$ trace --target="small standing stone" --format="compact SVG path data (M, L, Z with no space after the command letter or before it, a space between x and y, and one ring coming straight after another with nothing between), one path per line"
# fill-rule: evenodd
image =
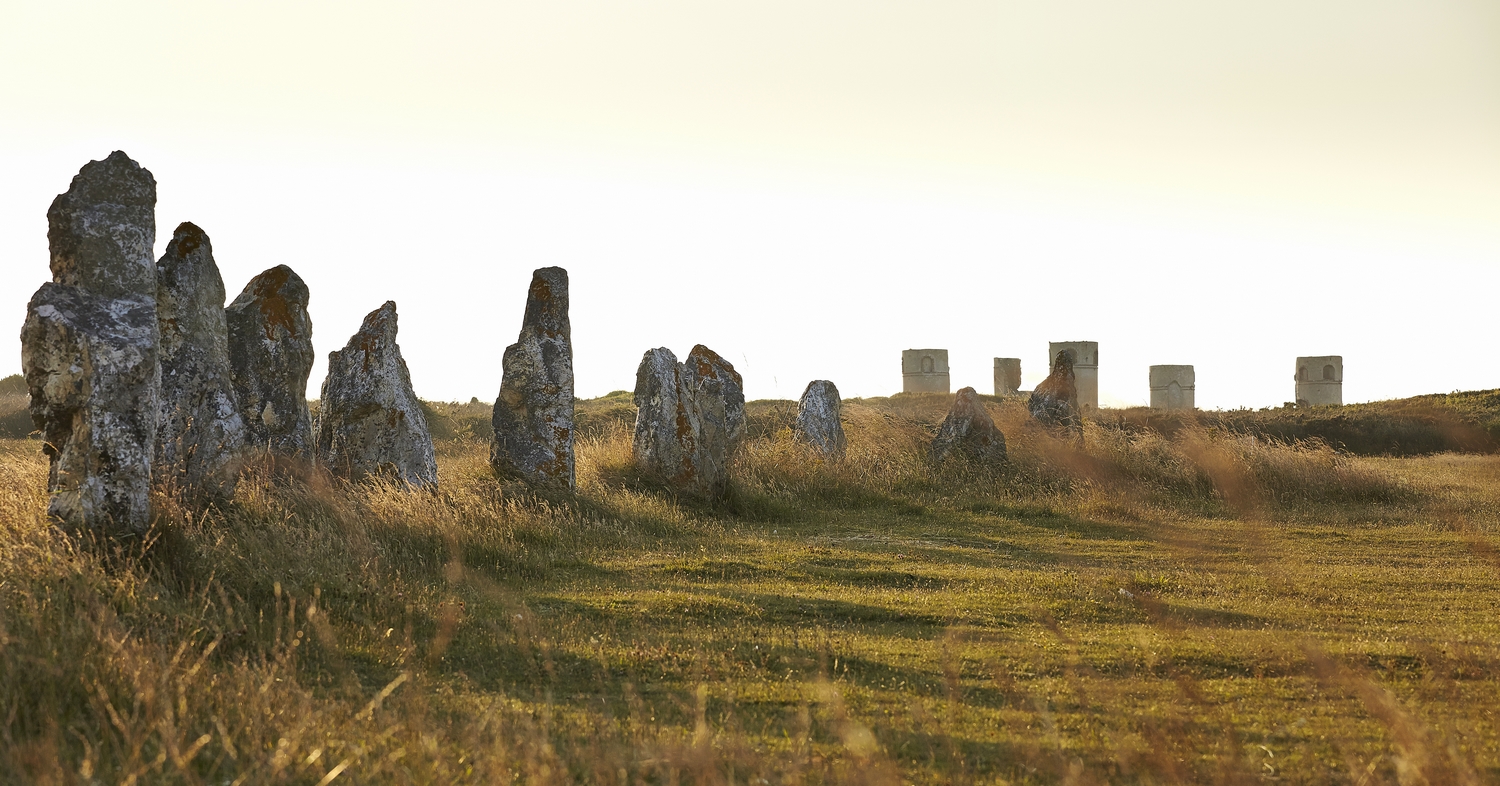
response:
M389 301L368 315L344 349L330 353L328 372L322 387L317 446L318 459L340 476L355 480L372 475L388 475L416 486L431 487L438 481L433 443L424 415L411 386L410 375L397 343L397 315L395 302Z
M494 437L491 452L491 463L498 475L518 477L537 485L573 488L576 484L574 453L574 382L570 333L568 277L566 270L555 266L534 271L519 340L504 351L502 385L493 412Z
M1074 374L1072 355L1065 349L1056 354L1049 376L1033 390L1028 402L1028 408L1032 416L1042 424L1076 429L1080 427L1078 397Z
M291 268L280 265L256 275L226 310L229 351L234 386L247 433L247 442L254 447L269 447L273 452L311 457L314 445L310 414L306 398L307 381L315 358L312 340L312 325L307 310L310 290Z
M795 431L799 438L829 458L842 458L846 449L846 437L841 422L841 400L838 388L829 380L813 380L807 387L801 397L795 427Z
M695 346L686 364L678 364L671 350L662 347L646 352L638 369L634 400L638 409L634 440L634 453L639 466L681 490L710 499L719 499L727 495L729 461L745 430L743 381L731 364L705 346Z
M180 224L158 264L157 314L161 337L160 359L162 380L161 417L153 477L159 486L169 478L189 492L220 501L232 497L237 480L235 462L245 440L245 426L234 391L229 362L224 287L207 234L191 223Z
M974 388L966 387L959 391L949 412L942 423L931 447L933 461L941 461L951 455L961 455L985 464L996 464L1006 459L1006 447L1004 435L995 425Z
M156 309L156 268L154 259L156 183L152 174L118 150L104 160L87 163L48 210L52 281L43 285L30 300L21 334L23 367L31 397L30 414L45 440L44 451L49 457L49 513L69 530L94 529L110 534L142 534L150 524L149 494L160 410L159 336Z

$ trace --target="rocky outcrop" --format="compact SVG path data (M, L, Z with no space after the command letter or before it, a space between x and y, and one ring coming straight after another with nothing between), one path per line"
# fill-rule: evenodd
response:
M1079 404L1071 354L1065 350L1059 352L1053 362L1049 376L1033 390L1028 402L1028 409L1034 418L1045 425L1075 429L1081 427Z
M22 331L22 362L31 398L31 416L45 438L44 451L49 457L49 512L68 530L90 529L110 535L144 533L150 522L149 495L160 408L159 334L157 325L154 210L156 195L154 176L118 150L104 160L87 163L48 211L52 282L43 285L31 299Z
M994 423L974 388L966 386L956 394L953 405L941 425L931 447L931 454L934 461L941 461L951 456L959 456L985 464L996 464L1004 461L1006 457L1005 437Z
M190 222L179 225L163 256L157 262L157 316L160 333L161 413L153 474L155 484L212 500L229 499L235 488L238 455L245 442L246 430L234 388L229 364L224 287L207 234Z
M539 486L575 487L574 437L574 389L567 272L563 268L547 267L534 272L518 341L504 351L502 384L493 411L494 436L491 451L491 464L499 475L519 478Z
M306 399L307 382L315 358L312 342L312 325L308 314L309 290L299 276L283 264L260 273L248 283L243 292L226 309L230 363L234 387L250 447L268 448L278 453L311 457L314 444L311 419Z
M380 474L422 487L435 486L437 475L433 444L424 414L412 388L409 373L397 343L397 313L394 301L389 301L368 315L343 350L330 352L328 372L322 387L317 438L317 458L336 474L352 480Z
M680 491L714 500L727 495L729 462L745 430L743 381L730 363L700 344L693 349L684 365L677 362L674 353L663 347L646 352L638 369L635 396L637 411L633 448L637 463L644 471L661 478Z
M809 383L801 397L794 431L798 438L825 456L831 458L842 458L846 449L846 438L841 422L841 398L835 384L826 380L816 380Z

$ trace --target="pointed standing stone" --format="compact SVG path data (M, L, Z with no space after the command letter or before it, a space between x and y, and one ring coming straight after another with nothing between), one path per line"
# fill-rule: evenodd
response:
M813 380L806 388L800 399L795 431L799 438L827 457L840 459L846 451L846 438L841 422L841 400L837 387L829 380Z
M504 351L502 385L493 412L494 437L491 452L491 463L497 474L519 477L536 485L575 487L574 438L574 384L568 303L568 278L566 270L555 266L534 271L519 340Z
M368 315L344 349L329 353L329 369L322 388L318 429L317 452L319 460L340 476L354 480L371 475L386 475L417 486L430 487L438 482L433 443L424 415L411 386L410 375L397 343L397 314L395 301L389 301Z
M180 224L158 264L157 313L161 336L160 362L162 379L161 418L153 476L159 486L169 479L191 494L222 500L232 497L237 480L235 463L245 440L245 426L234 391L229 362L224 287L207 234L191 223Z
M1078 397L1074 373L1072 356L1067 350L1057 352L1049 376L1033 390L1028 402L1028 410L1035 419L1043 424L1077 429L1081 427Z
M1005 437L996 426L973 387L965 387L956 394L953 405L941 425L931 447L933 461L941 461L951 455L961 455L981 463L992 464L1003 462L1006 457Z
M226 310L230 364L235 388L250 447L269 447L273 452L311 457L314 443L306 394L307 382L315 358L312 342L312 325L307 310L310 290L291 268L281 265L257 274Z
M52 282L43 285L31 299L21 335L23 367L30 392L32 419L45 438L44 452L50 457L48 512L69 529L95 529L108 534L143 534L150 521L149 493L160 410L159 337L156 310L156 272L154 259L156 183L152 174L118 150L104 160L87 163L48 210Z

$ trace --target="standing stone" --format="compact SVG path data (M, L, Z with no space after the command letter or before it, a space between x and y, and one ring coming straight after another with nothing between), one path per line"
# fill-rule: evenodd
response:
M824 455L831 458L842 458L846 449L846 437L841 422L841 399L837 387L829 380L813 380L807 387L801 397L794 431L800 439Z
M246 437L246 428L234 390L229 361L224 287L207 234L190 222L179 225L163 256L157 262L157 314L161 337L160 356L162 386L160 431L155 454L154 480L159 485L169 482L193 494L220 501L232 497L237 480L235 464Z
M422 410L412 388L409 373L397 343L397 314L395 301L389 301L368 315L344 349L329 353L328 373L322 387L317 444L318 459L341 477L357 479L373 475L385 475L417 486L430 487L437 483L437 470L432 439Z
M104 160L87 163L48 210L52 282L43 285L31 299L21 334L23 367L31 397L30 414L45 440L44 451L49 457L49 513L69 530L92 529L108 534L142 534L150 524L149 494L160 407L159 338L156 309L156 272L154 259L156 183L152 174L118 150Z
M959 391L949 412L942 423L931 447L933 461L941 461L949 456L960 455L985 464L996 464L1006 459L1006 447L1004 435L995 425L974 388L966 387Z
M570 333L568 275L563 268L547 267L534 272L518 342L504 350L503 379L493 413L494 438L491 451L491 463L498 475L518 477L536 485L573 488L576 484L574 453L574 382Z
M1035 419L1046 425L1073 428L1082 427L1079 416L1078 397L1073 368L1073 355L1066 350L1056 352L1050 375L1032 391L1027 407Z
M268 447L279 454L311 456L314 445L310 415L306 398L307 381L315 358L312 342L312 325L307 310L310 290L291 268L281 265L257 274L226 310L230 367L249 446Z
M711 499L722 499L728 492L729 462L745 431L745 410L742 378L728 361L700 344L693 349L685 364L678 364L670 349L660 348L648 351L638 367L635 400L638 409L634 440L635 458L641 467L684 492Z

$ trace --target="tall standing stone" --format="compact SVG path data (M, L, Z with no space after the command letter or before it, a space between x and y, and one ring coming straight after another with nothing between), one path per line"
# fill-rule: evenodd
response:
M635 396L637 415L633 450L638 464L648 472L693 495L713 499L723 498L728 493L729 465L733 452L745 434L745 407L742 378L728 361L701 344L693 348L685 364L678 364L674 353L663 347L646 352L638 369Z
M966 386L956 394L952 407L942 423L931 447L933 461L941 461L949 456L960 455L984 464L995 464L1003 461L1006 456L1005 438L991 418L974 388Z
M246 428L234 390L229 361L224 287L207 234L190 222L179 225L163 256L157 262L157 313L161 339L160 356L162 386L160 431L155 455L154 480L159 485L169 481L192 494L219 500L231 498L236 484L236 462L245 442Z
M534 271L519 340L504 351L502 384L493 412L494 436L490 461L497 474L517 477L537 485L575 487L574 436L574 389L567 271L557 266Z
M310 290L291 268L280 265L258 274L226 309L229 355L235 393L246 428L248 445L269 448L276 453L311 457L314 444L310 415L306 398L307 381L315 358L312 342L312 324L307 311Z
M159 336L156 311L156 270L154 258L156 184L152 174L118 150L104 160L87 163L48 210L52 282L43 285L32 297L21 333L23 366L31 398L32 419L45 438L44 452L49 456L49 513L69 529L93 529L110 534L144 533L150 521L149 495L160 408Z
M846 449L846 438L841 422L841 397L833 382L825 380L813 380L807 387L801 397L794 431L800 439L824 455L833 458L843 457Z
M1046 425L1077 428L1081 426L1078 395L1073 366L1073 355L1065 350L1059 350L1055 356L1049 376L1033 390L1028 401L1028 410L1035 419Z
M322 386L317 443L317 457L337 475L354 480L373 475L385 475L420 487L431 487L438 481L433 443L426 420L411 384L409 372L397 343L397 314L395 301L389 301L366 316L359 331L353 335L344 349L330 353L328 373Z

